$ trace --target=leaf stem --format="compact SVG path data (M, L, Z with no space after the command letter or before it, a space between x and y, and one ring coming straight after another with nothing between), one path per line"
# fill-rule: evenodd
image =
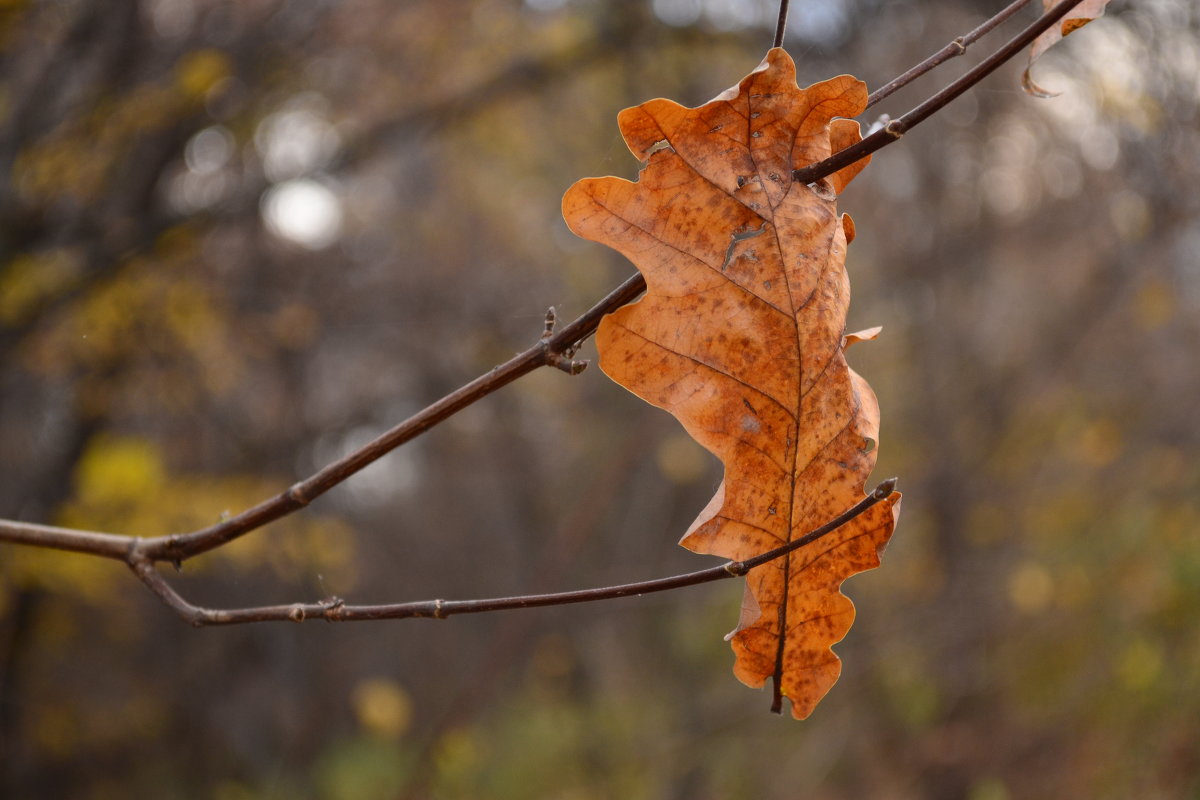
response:
M786 26L790 0L780 0L777 24L773 42L773 47L782 47L786 31Z

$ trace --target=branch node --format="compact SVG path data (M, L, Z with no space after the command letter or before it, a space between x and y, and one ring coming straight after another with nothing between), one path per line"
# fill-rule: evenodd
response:
M296 504L301 507L305 507L311 503L312 498L307 495L304 489L304 482L299 482L289 487L285 494L288 500Z
M182 537L184 535L176 533L177 534L170 534L165 541L163 549L166 553L180 554L183 550ZM171 561L179 561L182 556L176 555Z
M323 618L328 622L340 621L344 617L345 603L343 598L336 596L332 596L320 602L323 608Z
M965 43L965 36L959 36L950 43L957 51L951 57L964 55L967 51L967 47Z
M744 576L749 571L744 562L740 561L731 561L723 565L725 571L729 574L736 577Z
M134 536L130 538L126 550L126 563L136 571L139 564L148 561L142 551L143 545L143 538Z
M583 360L577 361L572 359L567 355L548 351L546 355L546 360L547 364L565 372L570 375L577 375L584 371L591 361Z
M444 600L440 599L434 599L434 606L433 617L437 619L445 619L447 616L444 609Z
M545 320L545 327L539 341L543 354L543 364L554 367L571 375L576 375L582 372L588 365L588 361L578 361L572 360L580 344L576 343L565 347L553 343L555 329L557 321L556 309L552 306L547 309Z
M306 613L302 605L296 604L288 611L287 618L291 621L298 623L304 622L306 619Z
M883 132L894 139L900 139L903 135L906 129L902 119L892 119L883 128Z

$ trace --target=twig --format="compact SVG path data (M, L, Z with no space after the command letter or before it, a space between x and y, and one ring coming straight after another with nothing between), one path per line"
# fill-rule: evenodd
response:
M139 558L178 563L222 545L297 510L400 445L420 435L462 409L541 366L553 365L576 375L587 363L570 360L576 349L595 331L603 315L635 299L646 287L641 274L630 277L587 312L554 334L548 314L547 329L535 345L439 400L363 446L274 497L217 524L189 533L140 539L124 536L0 519L0 541L85 553L127 561L134 550Z
M744 575L752 569L784 556L827 535L892 495L898 480L892 478L881 483L858 503L827 523L799 538L747 560L731 561L706 569L674 576L614 586L546 594L470 600L434 600L382 605L346 605L342 599L333 597L318 602L230 609L209 609L191 604L175 591L156 569L151 559L136 555L129 564L135 573L166 605L195 627L275 621L301 622L312 619L340 622L411 618L443 619L453 615L591 602L666 591Z
M922 75L950 59L965 54L969 46L1000 25L1028 4L1031 0L1015 0L1010 5L968 33L956 38L928 58L873 92L869 95L866 108L869 108Z
M793 179L799 182L812 183L855 162L897 140L906 132L939 110L1026 47L1038 36L1064 17L1081 0L1063 0L971 70L924 102L869 136L822 161L793 171Z
M780 0L777 25L773 41L773 47L782 47L786 30L786 26L790 0Z
M82 553L121 560L126 560L131 547L138 541L134 537L9 520L0 519L0 541L30 546Z

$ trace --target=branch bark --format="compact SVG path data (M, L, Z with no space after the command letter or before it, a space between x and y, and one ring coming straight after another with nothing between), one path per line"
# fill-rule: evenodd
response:
M141 581L184 620L196 627L276 621L302 622L313 618L331 622L367 621L387 619L422 618L442 619L456 615L591 602L666 591L745 575L752 569L779 558L827 535L893 494L898 479L892 478L881 483L861 501L824 525L792 541L747 560L733 561L690 573L614 586L556 593L469 600L434 600L378 605L348 605L340 598L334 597L316 602L228 609L210 609L191 604L172 588L156 568L152 559L135 551L131 556L130 566Z
M1015 0L1010 5L968 33L954 39L937 52L870 94L866 107L869 108L939 65L951 59L965 54L969 46L1006 21L1013 15L1029 4L1030 0Z

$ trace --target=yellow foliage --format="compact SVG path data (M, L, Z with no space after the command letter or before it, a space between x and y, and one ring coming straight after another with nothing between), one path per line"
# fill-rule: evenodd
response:
M60 758L66 758L76 751L79 735L77 715L72 709L64 705L39 708L33 731L35 739L40 750Z
M170 227L165 230L155 239L153 249L155 259L167 261L189 257L197 248L197 231L185 222Z
M104 150L115 153L131 145L131 136L139 133L163 128L179 116L184 110L177 97L164 87L148 84L133 89L110 106L101 105L93 115L92 132L97 135Z
M1073 541L1080 531L1094 521L1094 497L1089 487L1067 486L1046 497L1029 501L1023 512L1025 530L1031 545L1045 550L1061 546ZM1001 537L1012 530L1006 526L1000 530Z
M14 162L13 170L14 182L26 199L34 201L44 200L60 195L65 195L82 202L90 200L102 181L104 163L94 151L89 151L81 147L82 142L75 139L62 139L51 136L32 147L19 153Z
M82 370L97 376L80 400L93 414L102 414L109 400L103 378L103 366L149 352L170 356L155 361L154 369L144 372L144 379L154 390L147 393L154 403L178 410L187 408L199 392L221 397L236 387L244 372L243 349L233 345L233 314L228 311L218 289L183 271L183 264L157 263L137 259L123 266L110 280L94 288L76 302L50 326L29 339L22 353L24 365L32 373L58 376Z
M1011 795L1004 781L995 777L989 777L978 781L972 785L967 796L968 800L1009 800Z
M29 0L0 0L0 14L4 15L2 24L7 25L15 22L20 12L30 5Z
M15 325L21 323L42 303L70 289L76 284L82 266L77 251L65 248L58 248L47 252L22 254L14 258L0 274L0 322Z
M63 195L84 203L97 202L108 184L111 170L135 147L140 133L164 128L185 113L188 108L178 95L162 87L150 84L136 87L116 99L97 103L87 116L69 118L32 146L18 153L13 170L14 182L28 200L44 200Z
M1020 611L1032 614L1044 611L1053 600L1054 582L1051 573L1041 564L1034 562L1027 562L1018 566L1010 575L1008 588L1011 602Z
M1123 435L1120 427L1112 419L1100 418L1089 424L1082 433L1076 455L1085 465L1098 468L1110 465L1117 459L1124 447Z
M42 750L59 758L73 758L81 751L115 745L141 737L150 738L163 729L168 708L150 697L141 695L125 698L108 698L80 706L64 700L45 705L38 709L33 728L35 740Z
M210 89L223 79L230 75L232 71L229 57L221 51L212 49L204 49L189 52L181 58L175 69L175 79L177 87L187 96L194 99L202 99Z
M1148 282L1140 288L1134 298L1134 313L1139 323L1147 330L1156 330L1168 324L1173 318L1177 310L1177 303L1176 298L1170 287L1161 281L1153 280Z
M90 445L76 466L76 496L84 503L97 503L134 501L161 490L166 480L164 464L157 448L147 440L101 434Z
M36 588L62 596L74 596L93 606L111 603L117 599L116 586L128 584L129 571L111 561L81 554L29 548L9 548L4 555L3 566L0 570L0 596L15 590ZM47 644L54 637L51 632L55 626L43 622L38 633ZM59 627L62 637L68 636L71 631ZM70 624L63 618L63 625Z
M1066 610L1080 610L1094 601L1095 591L1092 578L1086 568L1079 564L1072 564L1065 569L1058 582L1058 604Z
M256 789L231 779L224 779L217 783L213 791L213 800L255 800L262 796Z
M284 488L281 483L253 476L171 475L159 447L149 440L100 434L89 443L77 467L74 496L60 510L57 522L64 526L147 537L197 530L268 498ZM297 569L316 570L341 592L354 586L352 531L342 522L302 514L285 518L273 530L252 533L194 562L199 570L219 559L224 563L246 569L266 565L283 575L293 575ZM19 584L70 585L81 591L108 592L111 579L122 575L108 563L53 552L48 559L37 551L19 551L12 574Z
M93 289L72 306L70 312L59 318L58 323L30 342L24 351L26 368L37 374L58 375L72 371L75 366L87 366L108 361L135 344L132 326L148 302L146 281L136 279L137 265L132 263L124 268L110 281Z
M196 562L203 568L215 558L248 568L256 566L267 566L281 576L292 574L298 568L316 571L332 592L344 592L353 588L356 576L353 564L354 547L353 534L350 528L339 520L331 519L312 520L301 517L290 517L279 523L279 529L268 533L258 533L243 537Z
M1164 663L1164 655L1160 646L1142 637L1130 643L1121 655L1116 666L1117 675L1126 688L1134 691L1147 689L1160 677Z
M438 743L434 755L434 759L437 771L444 778L452 780L470 771L477 765L481 758L480 748L476 737L471 730L464 728L455 728L446 732Z
M996 503L984 502L973 505L968 511L968 519L964 529L964 535L971 544L978 547L990 547L1003 540L1011 534L1011 511Z
M76 470L74 496L59 510L58 523L69 527L117 532L138 536L151 536L176 530L170 523L180 512L168 505L171 498L164 462L157 446L148 440L100 434L91 441L80 458Z
M396 740L409 728L412 717L412 703L409 695L397 682L383 678L371 678L361 682L354 688L351 698L354 710L361 726L370 733L381 738Z

